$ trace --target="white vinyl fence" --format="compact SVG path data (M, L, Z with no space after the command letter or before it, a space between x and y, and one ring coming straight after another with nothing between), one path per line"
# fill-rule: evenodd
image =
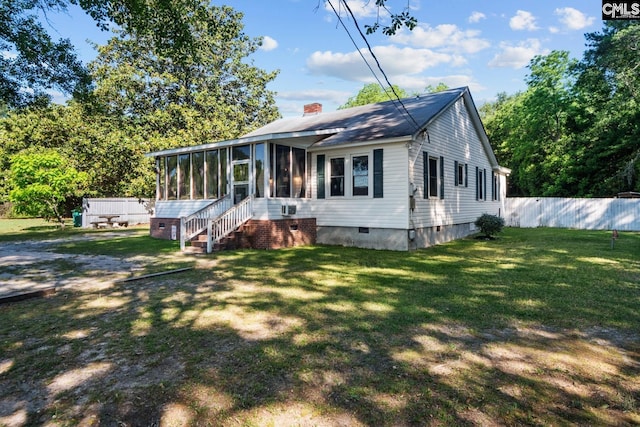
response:
M133 198L84 198L82 206L82 227L92 227L91 222L100 221L100 217L106 215L118 215L117 221L128 221L128 225L142 224L149 223L151 215L147 209L149 205L149 200Z
M592 199L576 198L541 198L506 198L505 203L505 221L508 226L527 228L534 227L548 227L602 230L636 231L640 230L640 199L608 198L596 198Z

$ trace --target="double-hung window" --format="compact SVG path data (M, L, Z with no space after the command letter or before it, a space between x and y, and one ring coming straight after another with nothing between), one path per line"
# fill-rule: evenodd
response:
M461 186L468 187L468 165L465 163L463 163L456 161L454 163L454 186Z
M438 162L437 158L429 157L428 164L429 174L428 172L429 180L429 185L428 183L429 192L428 197L433 198L438 197Z
M366 154L361 156L352 156L352 192L353 196L367 196L369 193L369 158Z
M444 164L445 164L444 157L430 157L427 152L423 152L423 162L424 198L437 198L444 199L445 187Z
M372 154L352 154L348 157L335 157L327 159L324 154L319 154L316 160L317 182L317 198L321 199L325 198L325 185L327 184L329 196L336 197L354 197L371 196L375 198L383 198L384 191L383 172L383 149L374 149Z
M437 198L438 196L439 183L438 158L429 156L427 152L423 152L423 164L424 172L423 176L424 180L424 198Z
M345 160L342 156L341 158L334 158L330 159L330 196L345 196Z

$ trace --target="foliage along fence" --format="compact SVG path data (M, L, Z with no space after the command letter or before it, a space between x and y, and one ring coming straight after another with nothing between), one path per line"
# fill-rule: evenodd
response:
M92 227L91 222L95 221L99 221L101 216L106 215L118 215L117 221L128 221L128 225L143 224L149 223L151 215L148 209L150 205L149 200L134 198L84 198L82 205L82 227Z
M534 197L532 198L506 198L505 203L505 222L507 226L527 228L534 227L548 227L599 230L640 231L640 199L606 198L574 198Z

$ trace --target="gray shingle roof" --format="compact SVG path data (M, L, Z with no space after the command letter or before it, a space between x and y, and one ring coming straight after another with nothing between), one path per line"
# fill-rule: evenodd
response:
M301 132L335 130L335 132L329 132L327 137L315 143L312 147L325 147L339 145L347 143L371 141L382 139L412 136L426 125L442 111L465 93L469 88L464 87L425 95L402 99L402 103L408 112L396 101L390 101L319 114L293 118L280 119L243 136L243 138Z

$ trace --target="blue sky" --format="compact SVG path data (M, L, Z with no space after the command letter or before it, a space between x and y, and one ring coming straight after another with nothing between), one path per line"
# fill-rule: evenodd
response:
M391 83L412 92L422 92L426 86L443 82L451 87L469 86L477 105L494 98L498 92L514 93L525 88L526 65L533 56L556 50L568 50L574 58L581 58L585 45L584 33L602 30L601 2L593 0L468 0L443 1L409 0L411 12L418 20L418 27L411 31L404 30L390 38L379 33L367 38ZM326 0L227 0L211 2L217 5L226 4L244 13L245 33L252 37L264 37L263 47L251 57L255 65L266 70L280 70L279 77L268 87L278 93L276 101L282 115L286 117L301 115L304 103L321 102L324 111L332 111L356 94L365 84L377 81L358 53L361 48L369 60L365 44L351 20L344 16L344 22L356 43L356 48ZM49 17L59 36L71 39L83 60L90 61L96 55L86 39L103 44L110 35L96 29L94 23L79 10L73 8L67 16ZM347 0L360 25L374 23L378 11L374 0ZM406 7L408 0L388 0L389 5L394 12ZM389 22L384 13L379 17L382 24ZM343 11L338 0L331 0L335 7Z

